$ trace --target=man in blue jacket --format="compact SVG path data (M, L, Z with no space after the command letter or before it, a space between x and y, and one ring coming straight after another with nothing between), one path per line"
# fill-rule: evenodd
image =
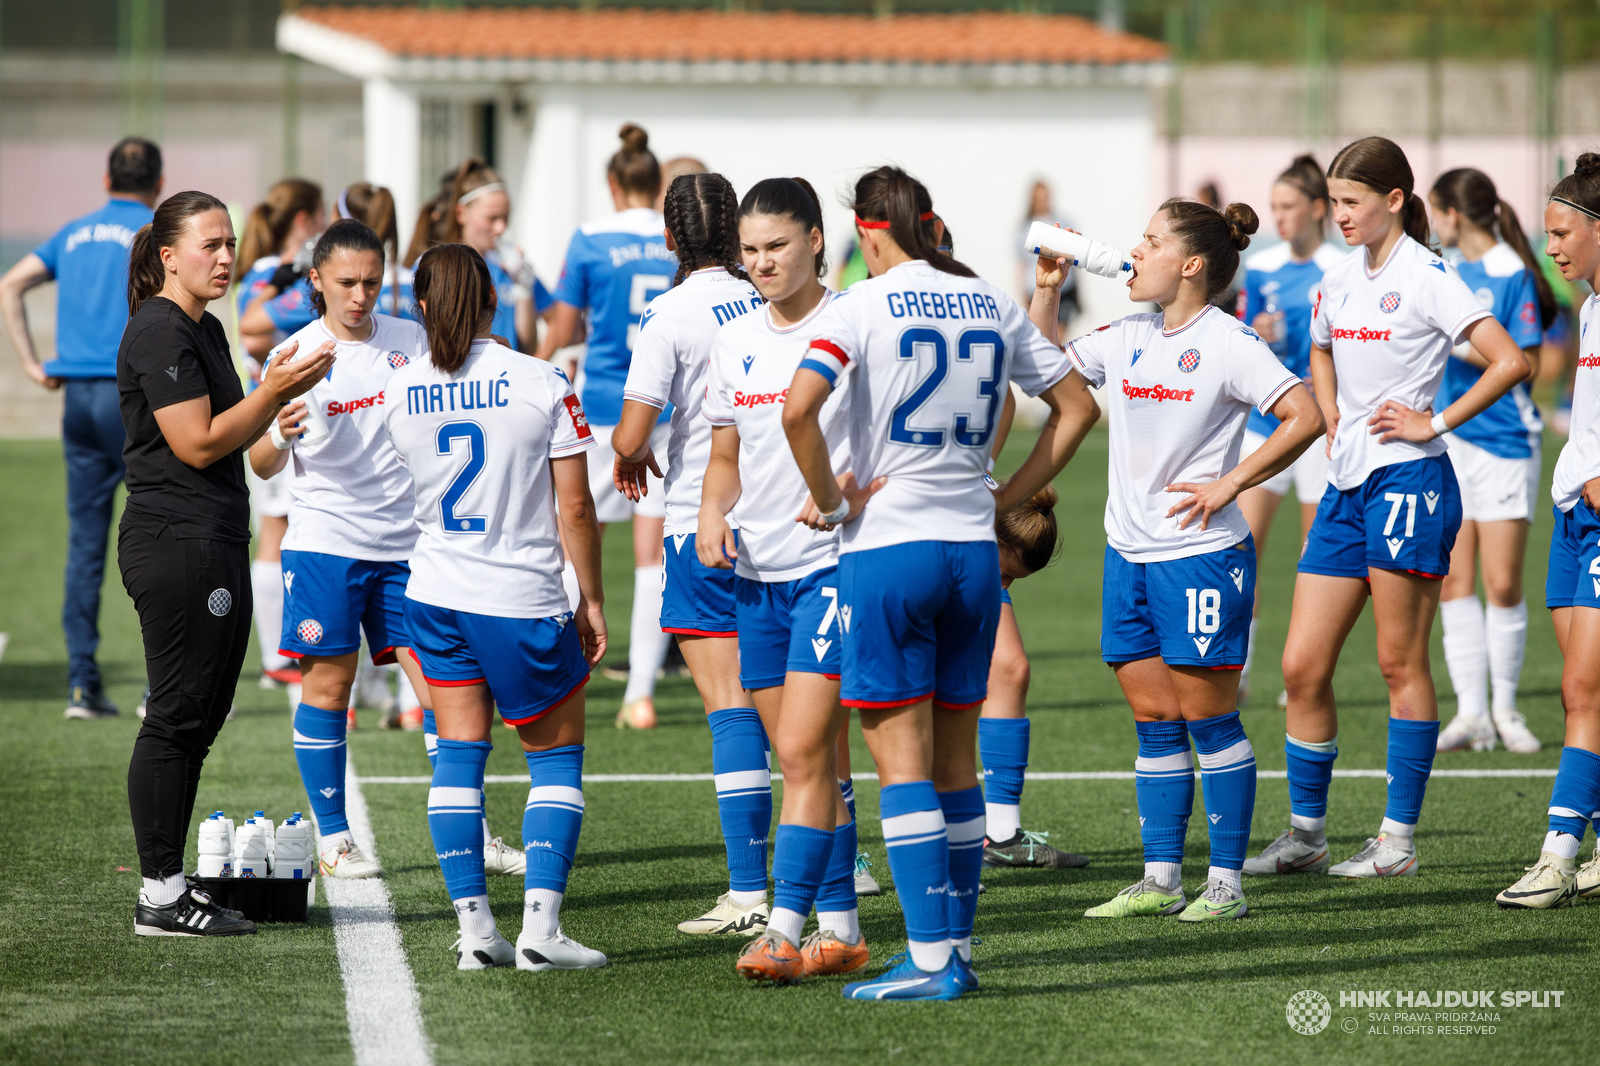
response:
M106 697L96 659L100 597L115 490L125 477L122 453L125 442L116 378L116 356L127 319L128 254L136 232L150 221L163 184L160 148L146 139L125 138L112 149L105 178L109 201L103 208L71 222L0 277L0 314L25 371L40 387L64 391L62 434L66 462L69 540L62 619L69 658L69 699L66 718L93 719L117 716L118 708ZM57 280L56 358L41 364L30 337L23 296L29 289Z

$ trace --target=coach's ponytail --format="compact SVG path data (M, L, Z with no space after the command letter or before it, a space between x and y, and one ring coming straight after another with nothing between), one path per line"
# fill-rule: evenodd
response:
M731 276L744 280L746 276L740 262L738 231L738 198L733 186L723 175L708 171L678 176L669 187L663 204L665 227L672 235L679 263L672 285L680 284L692 271L719 265Z
M184 191L167 198L155 210L152 222L145 225L136 234L130 251L127 296L130 319L144 301L160 293L165 284L166 272L160 253L162 248L175 246L181 238L191 217L214 210L228 211L226 205L216 197L197 191Z
M1414 191L1414 175L1403 150L1388 138L1374 136L1360 139L1344 146L1334 158L1327 171L1327 177L1358 182L1385 197L1392 190L1400 190L1405 196L1401 214L1402 227L1407 236L1431 250L1431 229L1425 203Z
M490 328L497 308L496 292L485 261L477 251L465 244L439 244L423 252L417 263L413 281L413 295L427 335L432 365L444 373L453 373L465 363L475 338Z
M1058 523L1054 513L1058 500L1057 490L1047 483L1030 499L996 515L995 524L996 537L999 545L1015 552L1019 560L1030 572L1040 571L1052 562L1060 548Z
M819 278L826 274L826 248L820 199L812 186L806 179L798 177L780 177L760 180L748 190L739 206L739 219L756 214L790 219L809 234L814 229L823 240L813 258L814 271Z
M856 184L853 208L858 225L866 224L866 228L885 229L901 250L912 258L923 260L942 272L965 277L978 276L968 266L939 250L931 197L923 184L898 167L882 166L863 175Z

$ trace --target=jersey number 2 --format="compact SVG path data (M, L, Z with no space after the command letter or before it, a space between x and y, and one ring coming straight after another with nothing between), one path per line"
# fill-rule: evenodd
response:
M455 454L457 441L466 442L467 461L446 488L440 500L441 525L446 533L482 534L486 532L487 520L485 516L458 515L455 509L461 498L476 480L484 467L485 439L481 426L472 421L458 421L441 425L436 436L437 453L442 456Z
M916 361L919 348L932 352L934 367L907 398L894 408L889 433L891 443L938 448L945 444L944 428L919 428L908 425L912 416L929 401L944 383L950 371L948 345L943 333L935 328L918 327L905 330L900 337L898 359ZM971 414L964 412L954 414L952 429L957 445L974 448L985 448L993 434L1000 395L998 388L1004 366L1005 351L1003 337L992 329L969 329L961 333L957 342L956 359L958 363L973 363L978 349L988 348L990 355L989 375L977 382L977 398L986 405L981 429L971 429Z

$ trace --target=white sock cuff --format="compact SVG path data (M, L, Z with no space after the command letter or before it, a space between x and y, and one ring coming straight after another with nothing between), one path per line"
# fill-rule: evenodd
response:
M463 935L484 939L493 935L496 930L495 920L490 909L487 894L457 899L452 901L457 913L459 930Z
M1484 612L1483 605L1475 593L1469 596L1447 601L1440 601L1439 608L1441 622L1446 631L1453 627L1472 626L1475 620L1481 629Z
M1146 877L1154 878L1157 884L1165 888L1181 888L1182 878L1182 868L1181 863L1162 862L1148 862L1144 864Z
M183 873L177 874L158 879L142 878L142 894L147 902L155 906L167 906L177 901L186 889L186 883Z
M1401 823L1385 816L1380 825L1380 833L1398 837L1409 838L1414 837L1416 825Z
M1319 816L1315 817L1299 815L1291 813L1290 818L1291 828L1309 833L1325 833L1326 816Z
M1235 892L1242 895L1242 870L1210 866L1208 873L1208 879L1222 882Z
M1575 859L1579 853L1581 841L1571 834L1557 831L1549 831L1546 835L1542 850L1567 859Z
M1528 617L1528 609L1526 599L1513 606L1509 607L1501 607L1491 604L1486 607L1486 623L1490 625L1499 624L1505 626L1525 625Z
M1337 754L1337 735L1325 742L1312 742L1300 740L1286 733L1286 742L1304 749L1325 754Z
M793 946L798 947L801 940L806 919L806 915L788 908L775 908L771 911L766 928L781 936Z

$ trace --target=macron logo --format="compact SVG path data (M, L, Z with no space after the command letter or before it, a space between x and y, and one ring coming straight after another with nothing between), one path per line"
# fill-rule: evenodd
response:
M284 571L283 575L286 593L292 593L292 586L295 576L294 572L290 571Z
M742 361L744 370L747 376L752 366L755 358L753 355L747 355L742 357Z
M176 382L178 377L178 366L171 366L166 368L166 372L173 381Z
M1238 591L1242 594L1242 587L1244 572L1241 568L1235 568L1229 571L1229 575L1235 584Z
M1398 551L1403 545L1403 539L1391 537L1386 540L1387 547L1390 551L1392 560L1396 558Z
M318 791L326 798L330 798L338 792L338 789L333 787L326 787Z
M1196 637L1191 639L1193 639L1199 653L1203 658L1208 652L1212 637Z
M1423 495L1424 501L1427 507L1429 514L1433 514L1440 498L1439 494L1432 492L1425 492Z
M1213 825L1217 824L1220 820L1221 816L1220 814L1213 813L1208 816L1210 821Z
M848 605L843 605L839 607L839 612L845 633L850 633L851 624L852 608Z
M812 638L811 644L816 655L817 661L820 663L823 659L832 642L829 640L821 638Z

